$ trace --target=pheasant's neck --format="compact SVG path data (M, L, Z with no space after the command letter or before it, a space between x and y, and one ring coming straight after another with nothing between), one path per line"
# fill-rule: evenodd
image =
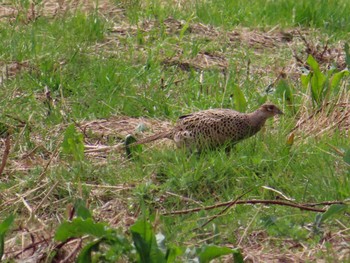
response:
M262 112L260 111L256 111L249 114L248 115L252 128L253 127L258 130L260 130L263 125L264 125L266 120L267 120L268 116Z

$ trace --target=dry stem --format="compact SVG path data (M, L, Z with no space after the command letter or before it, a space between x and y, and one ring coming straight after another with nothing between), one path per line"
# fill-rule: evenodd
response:
M315 212L320 212L322 213L326 211L326 209L313 208L312 206L320 205L343 204L345 204L343 202L339 201L330 201L323 203L316 203L318 204L313 203L309 205L308 203L300 204L278 200L236 200L232 201L226 202L216 204L211 206L201 207L191 209L168 212L161 214L165 216L170 215L175 215L186 214L194 212L198 212L204 210L210 210L221 207L226 206L230 207L231 206L241 204L259 204L274 205L287 206L302 209L300 210L305 210Z
M0 168L0 175L2 174L7 162L8 157L10 150L10 145L11 147L10 143L11 139L10 141L10 134L8 134L5 141L5 147L3 156Z

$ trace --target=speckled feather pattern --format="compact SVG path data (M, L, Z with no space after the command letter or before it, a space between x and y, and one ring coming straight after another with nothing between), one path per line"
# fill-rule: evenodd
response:
M178 147L194 147L198 148L207 147L213 148L228 143L234 143L251 136L258 132L261 128L261 126L254 126L251 122L247 114L245 114L229 109L212 109L197 112L192 114L180 117L180 118L169 137L169 139L173 139Z
M182 116L178 120L174 128L168 131L139 140L136 144L141 144L150 142L159 139L166 138L174 140L177 146L180 147L196 148L200 150L206 147L213 148L227 144L234 144L257 133L262 127L267 119L276 115L277 114L283 114L274 104L264 104L257 110L251 113L241 113L237 111L229 109L213 109L205 110Z

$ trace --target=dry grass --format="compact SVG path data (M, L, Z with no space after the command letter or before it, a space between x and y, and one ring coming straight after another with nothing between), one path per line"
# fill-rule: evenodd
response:
M38 262L44 259L49 251L55 248L52 238L54 230L52 226L61 221L73 211L68 198L61 199L57 193L59 189L66 189L70 186L60 182L52 184L44 174L62 164L58 151L65 125L55 126L49 133L51 137L43 138L40 133L33 133L32 141L37 146L32 150L21 149L11 155L7 161L5 182L20 171L23 177L19 183L1 192L0 210L9 212L15 208L23 217L23 225L18 227L6 241L6 258L25 259L30 262ZM191 23L187 31L192 37L215 40L221 43L226 43L233 48L226 53L220 51L212 52L200 52L194 57L190 59L180 57L181 48L177 47L179 51L177 56L161 58L165 66L175 65L184 70L194 69L202 71L216 69L225 72L231 63L230 55L242 45L250 47L258 56L266 52L273 53L275 49L292 49L295 55L288 61L283 61L282 65L273 65L263 68L253 63L248 70L258 76L266 77L267 74L277 75L284 74L289 78L295 79L300 76L299 67L308 54L313 54L324 68L335 61L340 69L344 67L344 54L341 49L341 45L330 47L328 45L312 44L305 40L307 36L315 32L299 29L282 30L276 28L266 31L239 28L232 32L226 32L222 29L198 23ZM276 240L269 238L265 232L256 232L242 239L241 245L247 262L301 262L317 260L320 253L328 254L329 243L339 262L349 260L349 229L345 228L339 232L327 235L317 246L311 249L307 245L290 240ZM167 130L171 125L170 121L142 118L133 118L125 116L115 116L111 118L80 122L75 125L83 132L86 146L91 149L105 147L120 143L127 134L135 134L140 137ZM335 132L342 132L349 138L350 122L350 93L345 89L337 101L329 102L315 112L311 111L307 101L300 109L296 125L292 131L303 138L307 137L330 136ZM114 227L120 227L126 230L134 221L138 214L138 208L130 209L131 204L128 197L128 191L134 188L136 184L111 186L87 184L84 186L92 189L90 202L95 202L99 204L94 211L95 218L105 222ZM22 11L26 14L23 19L29 22L39 16L59 16L77 9L89 12L95 9L95 1L51 1L43 1L42 5L32 5L29 10L21 10L19 7L4 3L0 7L0 19L11 21ZM96 44L97 52L113 53L120 43L114 35L123 36L135 35L140 28L145 33L158 26L155 21L143 21L140 25L135 26L124 23L114 25L110 35L106 37L105 42ZM33 70L28 62L13 62L6 64L0 62L3 79L13 78L20 70ZM123 16L123 11L108 1L100 0L98 10L104 16ZM168 18L163 22L169 34L178 34L186 22ZM41 167L42 178L28 189L23 187L30 171ZM86 154L90 160L94 160L102 165L106 162L106 152L98 151ZM66 247L66 253L60 258L67 258L67 263L71 259L69 254L82 244L76 242ZM57 144L54 149L46 149L45 142L53 141ZM3 156L5 140L0 140L0 155ZM20 138L16 141L11 141L12 145L20 144ZM53 205L58 208L53 211L49 208ZM272 59L278 62L278 57ZM139 130L143 130L141 135Z
M23 20L27 23L36 19L41 16L52 17L60 16L64 15L68 13L80 12L82 11L88 13L98 10L101 14L106 15L112 14L114 16L121 13L123 11L121 9L116 7L111 1L107 0L93 1L95 0L60 0L56 1L52 0L45 0L38 3L31 1L28 9L24 9L23 5L15 4L5 0L0 7L0 20L6 20L10 22L16 19L16 18L20 13L24 14ZM95 4L98 3L98 6Z
M268 237L267 233L260 231L251 234L244 245L245 257L246 262L258 263L259 262L311 262L329 262L329 260L337 258L338 262L344 262L349 260L350 253L350 249L348 245L350 239L341 232L335 233L334 234L328 233L322 239L317 246L311 248L309 245L293 240L274 238ZM323 255L324 260L320 260L320 255ZM346 228L344 232L348 231Z
M326 135L331 136L335 133L333 132L342 133L345 137L349 137L350 125L350 105L349 94L346 94L339 103L328 103L315 112L310 112L307 107L303 107L300 112L300 116L296 125L291 132L300 134L303 138L310 137L320 137Z

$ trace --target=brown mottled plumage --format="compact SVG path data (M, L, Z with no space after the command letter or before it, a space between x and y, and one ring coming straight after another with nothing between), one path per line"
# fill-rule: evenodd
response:
M142 144L165 138L174 140L178 147L185 147L201 149L206 147L213 148L227 144L234 144L244 139L255 135L262 127L267 119L278 114L284 114L279 108L272 104L265 104L252 113L242 113L229 109L213 109L205 110L186 115L180 117L174 128L168 131L151 136L137 141L134 145Z

